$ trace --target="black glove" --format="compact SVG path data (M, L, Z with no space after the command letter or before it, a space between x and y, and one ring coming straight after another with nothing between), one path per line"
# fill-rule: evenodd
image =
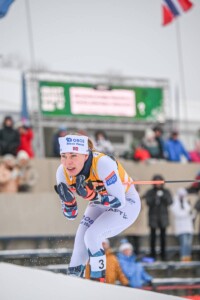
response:
M55 184L54 188L56 192L59 196L62 202L62 204L63 214L69 219L75 219L78 213L77 203L73 193L70 190L67 186L66 184L61 182L58 186L56 185Z
M76 188L77 194L87 200L92 200L96 199L98 195L91 181L86 182L85 180L85 176L83 175L78 175L76 178Z
M94 199L94 203L96 204L100 204L106 206L114 208L119 208L117 207L121 206L121 203L118 198L114 197L115 196L106 195L102 195L102 196L96 199Z

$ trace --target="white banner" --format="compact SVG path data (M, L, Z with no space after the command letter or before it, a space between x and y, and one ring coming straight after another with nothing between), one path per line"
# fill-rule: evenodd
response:
M136 115L135 94L134 90L117 90L119 89L113 90L96 90L92 88L72 87L70 89L70 96L71 112L74 114L97 115L106 116L133 117Z

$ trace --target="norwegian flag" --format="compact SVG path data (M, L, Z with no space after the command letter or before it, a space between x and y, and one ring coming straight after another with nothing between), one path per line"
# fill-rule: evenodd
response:
M192 8L193 4L190 0L163 0L162 11L163 17L163 21L162 25L164 25L164 26L172 22L173 20L184 12L186 12Z

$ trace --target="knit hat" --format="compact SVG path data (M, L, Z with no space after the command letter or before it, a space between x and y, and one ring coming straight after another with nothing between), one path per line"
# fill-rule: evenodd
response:
M71 135L67 135L64 137L60 137L59 140L60 150L60 154L65 153L74 153L85 154L89 154L88 145L88 138L87 136Z
M133 248L132 244L128 243L122 243L119 248L119 252L123 252L125 250L132 250L133 252Z
M110 246L110 242L109 239L106 238L101 242L107 244L109 246Z
M177 191L177 195L180 197L184 197L188 194L186 189L184 188L179 188Z
M17 154L17 158L18 162L20 160L28 160L30 158L27 152L23 150L20 150Z

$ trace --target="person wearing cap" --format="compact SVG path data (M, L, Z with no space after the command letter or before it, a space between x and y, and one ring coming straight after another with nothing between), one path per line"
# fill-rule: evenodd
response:
M83 201L88 201L88 205L78 228L75 239L73 251L67 274L83 277L86 264L89 260L91 279L99 281L105 282L106 260L105 252L102 246L102 242L105 238L109 238L115 236L134 223L138 216L140 211L141 205L140 198L133 184L129 184L132 180L120 163L113 158L102 153L95 151L92 141L86 136L75 134L69 134L64 137L59 138L61 161L56 173L56 179L57 183L55 189L60 197L64 216L70 220L75 219L78 213L78 201L76 199L76 194L83 198Z
M111 247L110 248L110 243L109 239L105 239L102 243L102 245L106 255L106 283L111 284L116 284L118 281L121 285L125 286L127 286L129 285L129 281L128 280L122 271L117 257L114 253ZM86 279L90 279L90 275L89 264L87 264L86 268L85 277Z
M157 231L160 231L160 240L161 254L161 258L164 262L166 259L166 229L169 224L169 215L168 208L172 203L172 196L170 190L166 189L163 184L154 184L152 188L148 189L145 194L142 198L146 199L146 203L148 207L148 221L150 229L150 248L151 250L150 255L156 260L156 235ZM164 180L163 175L157 174L153 176L152 180Z
M185 262L187 261L191 261L192 245L193 236L194 228L193 223L195 216L194 212L188 198L188 194L185 188L179 188L175 194L173 203L171 206L171 210L173 217L173 226L175 234L177 237L180 247L180 260Z
M148 274L142 265L137 259L136 255L134 255L133 250L133 245L128 242L126 242L121 244L119 248L118 259L122 270L126 277L128 278L130 287L138 288L142 288L144 285L148 285L152 283L152 276Z

